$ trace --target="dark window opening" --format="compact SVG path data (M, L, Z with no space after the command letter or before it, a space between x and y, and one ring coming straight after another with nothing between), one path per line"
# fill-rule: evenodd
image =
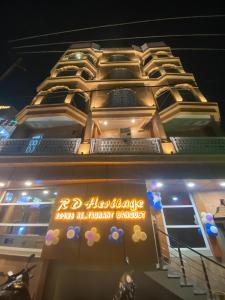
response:
M182 207L178 208L172 207L170 208L164 208L164 212L165 220L167 225L197 225L195 224L194 215L195 215L194 210L192 207Z
M164 67L164 70L168 73L180 73L178 69L174 67Z
M137 100L136 95L132 90L128 89L122 89L120 90L114 90L110 92L108 100L108 106L111 107L132 107L137 106L138 101Z
M154 70L150 73L149 74L149 78L159 78L161 75L160 71L156 70Z
M175 103L175 100L170 91L169 92L168 90L163 92L158 96L157 95L156 99L158 106L158 110L161 111L165 109L171 105Z
M74 98L73 96L72 102L71 104L80 110L84 112L86 112L87 108L87 104L85 100L86 100L85 95L81 93L75 93Z
M72 69L68 69L66 70L60 71L57 75L57 77L70 76L75 76L77 71L78 70Z
M178 90L184 102L194 102L198 101L197 97L194 94L192 90L188 89L179 89L178 87Z
M176 248L177 247L177 243L176 242L173 238L174 238L185 245L188 245L189 247L196 248L204 248L206 247L201 230L199 229L201 228L168 228L168 234L172 236L169 238L171 246Z
M88 72L84 70L83 72L82 70L82 77L86 80L91 80L92 78L91 74Z
M114 69L108 74L107 79L134 79L135 77L134 73L128 69L126 68L116 68Z
M167 58L168 56L168 54L157 54L157 57L160 58Z
M128 56L120 54L115 54L117 55L111 55L108 59L108 61L113 62L128 61L130 61L130 58Z
M144 61L144 65L148 64L153 58L150 54Z
M41 104L51 104L64 103L66 97L68 93L68 91L66 90L57 90L53 92L46 95L42 101Z

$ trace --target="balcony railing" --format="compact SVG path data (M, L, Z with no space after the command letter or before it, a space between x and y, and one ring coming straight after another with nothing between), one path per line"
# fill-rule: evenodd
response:
M29 155L35 156L58 155L70 155L77 153L81 140L82 139L76 138L61 139L63 138L56 139L50 138L48 139L35 140L29 139L16 139L0 140L0 155L27 156L31 156Z
M225 137L171 137L170 139L172 142L174 146L177 153L184 154L225 154Z
M101 139L92 139L91 142L91 153L100 154L131 154L129 153L135 154L141 153L152 154L161 154L160 139L156 138L143 139L133 138L103 138Z

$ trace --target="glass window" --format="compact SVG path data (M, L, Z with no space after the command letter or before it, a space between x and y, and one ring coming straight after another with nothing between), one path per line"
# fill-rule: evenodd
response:
M164 67L164 70L168 73L179 73L179 70L177 68L173 67Z
M25 151L25 153L33 153L39 144L40 144L43 137L43 135L36 135L34 136L30 139L30 140L28 145Z
M108 100L108 106L113 107L132 107L137 106L137 100L136 95L132 90L128 89L117 89L119 90L114 90L110 92Z
M173 247L177 247L177 243L175 241L172 237L184 244L187 245L192 248L205 248L206 246L200 228L168 228L167 230L169 235L172 236L168 239L170 240L170 245Z
M178 90L184 102L194 102L198 101L197 97L194 95L193 91L189 89L179 88L178 89Z
M52 93L47 94L43 99L41 103L42 104L51 104L64 103L66 97L68 93L68 90L57 90Z
M108 60L108 61L113 62L128 61L130 60L128 56L121 54L117 54L115 55L111 55Z
M164 212L165 220L167 225L196 225L194 215L195 215L194 210L192 207L174 207L168 208L164 208Z
M153 70L153 71L149 73L149 78L159 78L161 75L160 71L156 70Z
M161 192L161 197L163 206L164 205L168 205L172 206L177 205L192 205L191 201L190 200L189 196L187 192L173 191L170 191L166 192Z
M57 74L57 77L61 77L66 76L64 77L69 76L75 76L77 71L78 70L72 69L69 69L61 71Z
M42 248L45 233L46 233L51 214L52 205L55 201L57 194L55 189L43 190L39 189L37 190L32 190L16 191L12 190L3 192L0 198L0 245L4 246L8 246L28 248Z
M0 140L4 140L9 138L10 136L10 132L9 134L8 130L1 126L0 127Z
M134 73L128 69L126 68L116 68L114 69L108 74L107 79L116 79L114 80L121 79L134 79L135 77Z
M157 102L159 111L161 111L165 109L171 105L175 103L175 100L173 96L169 90L165 90L167 91L164 91L156 97Z

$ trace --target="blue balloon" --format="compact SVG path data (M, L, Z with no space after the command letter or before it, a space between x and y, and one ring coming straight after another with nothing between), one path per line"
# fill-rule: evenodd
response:
M112 226L110 230L111 233L115 232L116 230L117 232L117 227L116 226Z
M149 205L153 206L154 204L154 200L153 202L154 197L152 192L148 191L147 192L147 196L149 204Z
M109 236L108 234L108 238L111 242L113 239L111 233Z
M124 234L124 231L121 227L118 231L120 239Z
M154 203L153 208L157 210L161 210L162 206L161 205L161 201L158 201Z
M80 233L80 227L78 226L77 225L74 229L75 233L78 234Z

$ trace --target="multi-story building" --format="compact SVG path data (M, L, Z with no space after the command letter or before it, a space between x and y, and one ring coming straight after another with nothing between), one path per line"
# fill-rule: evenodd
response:
M216 294L224 292L225 268L225 238L224 234L225 208L225 137L220 125L220 113L216 102L208 102L199 89L193 75L184 70L179 58L173 55L169 47L161 42L123 48L102 48L96 44L73 44L62 56L51 71L49 76L37 87L37 94L30 104L17 114L17 126L11 137L0 141L0 271L11 269L16 272L23 264L26 256L35 252L37 267L31 286L31 292L35 299L111 299L116 291L119 279L125 270L135 270L134 277L137 284L137 299L149 299L150 295L155 299L206 299L206 294L213 300Z

